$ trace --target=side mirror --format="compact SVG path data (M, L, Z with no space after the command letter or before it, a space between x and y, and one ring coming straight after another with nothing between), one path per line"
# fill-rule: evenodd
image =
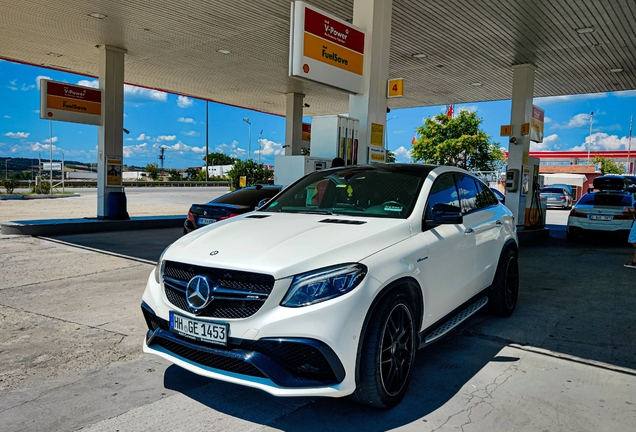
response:
M455 224L459 224L463 223L463 217L460 208L455 206L446 204L439 203L435 204L430 212L430 220L428 219L425 221L427 225Z
M262 207L267 204L270 200L270 198L266 198L259 201L256 207L256 209L258 209Z

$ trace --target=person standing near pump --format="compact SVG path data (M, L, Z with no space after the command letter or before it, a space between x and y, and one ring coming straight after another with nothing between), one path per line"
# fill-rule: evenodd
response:
M636 221L632 225L629 233L628 242L632 245L634 249L634 253L632 258L630 262L624 264L625 267L636 268ZM635 220L636 218L636 210L632 207L625 209L630 212Z
M340 167L346 166L345 165L345 163L343 159L339 157L337 157L333 159L331 164L331 168Z

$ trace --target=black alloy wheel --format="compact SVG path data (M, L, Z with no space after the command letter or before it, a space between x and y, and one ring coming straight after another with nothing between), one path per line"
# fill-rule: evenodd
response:
M493 282L491 294L489 296L488 308L492 314L503 317L510 316L515 310L518 298L519 290L519 272L517 254L513 249L509 248L502 253Z
M417 320L415 316L411 298L399 290L394 290L381 299L370 318L359 350L358 369L356 375L356 389L352 397L357 402L380 408L389 408L398 404L404 396L408 388L412 373L417 345Z
M414 352L414 342L413 319L409 310L404 304L398 304L393 309L384 325L382 347L379 360L379 368L383 387L389 396L396 396L404 387L410 374Z

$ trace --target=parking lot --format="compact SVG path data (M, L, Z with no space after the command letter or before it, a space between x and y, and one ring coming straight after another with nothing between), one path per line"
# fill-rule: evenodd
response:
M145 283L161 250L181 235L181 229L152 230L59 236L51 239L0 235L0 429L10 431L74 430L107 431L289 430L316 431L336 430L491 431L630 431L636 423L636 297L635 270L622 267L632 252L623 239L589 238L573 244L565 239L567 211L549 210L550 237L520 247L521 292L514 316L502 320L479 312L448 337L426 349L418 351L413 381L404 401L392 410L380 411L355 404L346 399L276 398L260 391L198 377L157 358L143 355L140 349L146 328L139 308ZM210 190L194 188L173 190L157 189L127 192L130 215L157 214L185 214L190 203L207 201L224 192L222 188ZM34 217L94 217L95 200L93 191L79 191L80 197L24 202L0 201L0 221Z

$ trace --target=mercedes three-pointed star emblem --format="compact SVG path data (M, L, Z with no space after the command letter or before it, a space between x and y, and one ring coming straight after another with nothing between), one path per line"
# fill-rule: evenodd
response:
M207 306L214 298L211 294L213 290L213 283L207 276L201 275L196 275L188 283L186 291L186 300L188 305L194 312L198 312Z

